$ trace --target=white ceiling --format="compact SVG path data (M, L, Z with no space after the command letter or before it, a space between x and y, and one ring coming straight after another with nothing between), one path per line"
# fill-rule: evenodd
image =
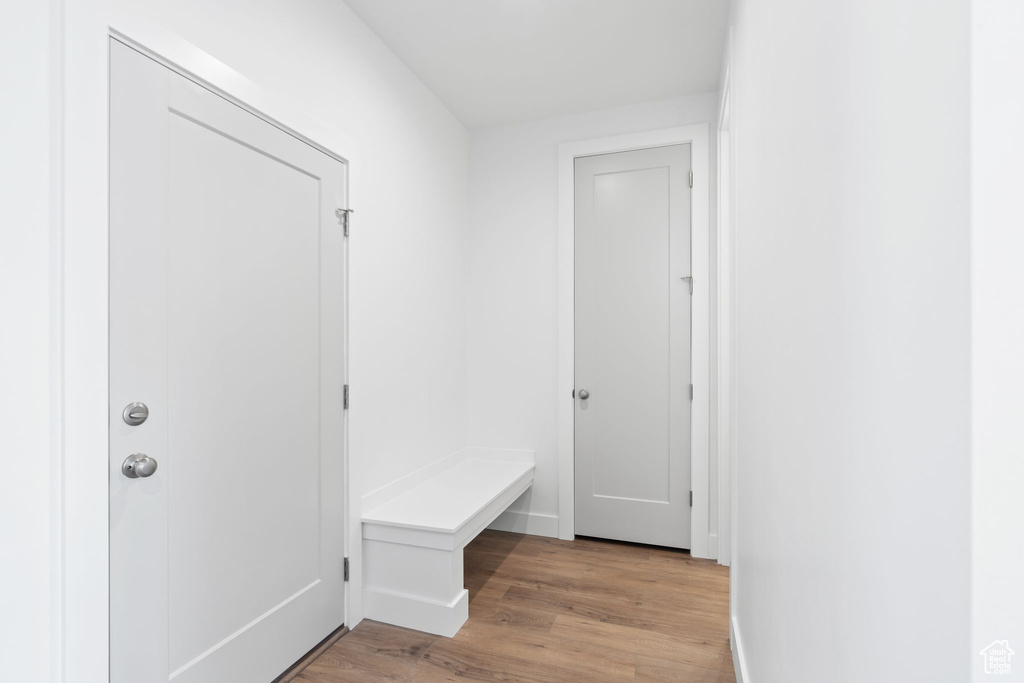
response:
M717 87L730 0L344 0L468 128L482 128L710 91Z

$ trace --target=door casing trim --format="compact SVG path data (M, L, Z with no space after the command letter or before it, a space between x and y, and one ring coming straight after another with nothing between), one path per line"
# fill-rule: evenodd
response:
M59 262L54 278L59 300L55 326L57 366L57 477L52 508L55 513L52 544L57 572L54 583L52 680L68 682L107 681L109 664L109 631L108 425L108 300L109 40L117 39L346 164L349 206L359 194L361 153L355 141L308 116L281 94L270 92L161 26L126 15L115 15L105 0L84 0L74 3L56 3L55 31L59 37L60 81L56 86L57 134L62 143L55 157L61 208L57 233ZM345 624L352 628L362 619L361 596L360 489L359 468L350 466L351 414L346 416L344 455L346 482L345 548L353 569L346 593ZM347 339L350 320L345 312L346 345L345 376L350 377ZM346 245L346 293L348 284L349 249Z
M574 316L574 228L575 212L574 160L580 157L680 144L690 144L693 175L691 202L691 257L693 278L691 367L694 389L691 419L691 485L693 492L693 507L691 513L691 554L696 557L710 557L709 538L710 489L709 484L710 378L710 199L709 124L701 123L668 129L560 144L558 154L558 367L557 373L558 402L559 538L569 540L574 537L574 406L574 367L575 345Z
M712 549L713 555L721 564L731 565L734 554L734 536L732 530L733 511L735 427L735 393L733 388L735 375L735 351L734 347L736 286L734 273L735 229L734 159L735 137L732 122L731 76L728 62L731 34L727 37L726 56L721 83L719 106L717 156L718 154L717 213L717 276L718 282L716 306L717 332L717 361L714 370L717 374L717 434L713 435L717 440L718 491L717 547Z

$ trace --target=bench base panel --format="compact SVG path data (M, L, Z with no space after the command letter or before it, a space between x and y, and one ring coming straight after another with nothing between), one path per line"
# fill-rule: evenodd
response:
M363 589L364 614L367 618L386 623L446 637L454 637L468 618L469 595L468 590L462 589L459 595L449 605L408 596L400 595L372 589Z
M363 612L366 618L452 638L468 618L468 596L463 579L463 548L532 485L535 469L532 452L514 453L515 458L499 459L492 452L480 451L481 457L458 461L421 483L364 514L362 528Z

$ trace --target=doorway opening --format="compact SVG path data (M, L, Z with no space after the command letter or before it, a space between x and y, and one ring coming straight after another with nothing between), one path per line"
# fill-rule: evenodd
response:
M708 125L699 125L560 145L559 156L559 537L571 540L576 532L688 548L695 557L709 557L709 502L710 286L709 156ZM602 329L607 344L608 334L625 335L597 354L622 353L623 344L634 344L627 351L645 364L657 349L668 375L686 376L686 363L665 361L673 344L686 337L686 306L680 302L689 303L689 379L681 383L689 418L689 436L680 437L685 430L684 411L676 410L674 436L654 438L643 468L628 468L629 430L617 434L618 446L598 453L598 465L606 470L596 479L593 465L581 467L577 459L578 438L593 440L594 435L577 432L577 419L582 413L585 425L597 422L597 395L578 374L581 334L595 335ZM581 267L577 244L581 216L577 212L588 210L579 200L576 189L581 158L591 186L604 194L608 209L617 201L620 224L631 211L645 211L643 202L616 200L615 186L627 188L650 200L651 224L662 226L648 231L655 242L631 254L602 245L610 257L619 254L628 259L648 258L657 251L657 239L663 239L662 287L628 278L600 291L602 299L613 299L623 287L646 286L662 300L652 306L647 323L666 332L656 348L630 334L624 325L616 332L614 313L582 324L577 311L581 272L593 274L593 247L585 247L587 262ZM688 194L689 206L677 214L689 218L689 260L684 249L670 259L671 211L665 209L672 186L667 179L672 173L670 162L640 159L647 155L669 155L689 151L689 165L679 160L674 174ZM628 536L623 527L632 523L635 530L648 527L638 509L674 506L682 507L663 517L666 528L675 530L676 537ZM591 499L596 494L609 510L601 519L613 530L596 533L578 519L581 477ZM671 381L661 382L662 426L667 431L672 420ZM611 394L624 391L640 397L644 384L628 378L622 386L609 385ZM673 482L671 453L684 453L689 446L689 462L682 466L677 456ZM671 298L670 283L687 293L687 298ZM608 240L616 233L607 226L596 226ZM584 305L593 309L593 297L583 292ZM675 407L679 407L679 379L675 379ZM671 316L664 310L674 303L681 309ZM677 226L676 247L686 243ZM625 161L624 171L613 168L616 159ZM618 428L602 417L603 430ZM584 352L583 363L592 368L594 363ZM668 337L668 327L675 324L674 336ZM677 193L675 204L678 209L682 200ZM658 374L646 367L649 378ZM689 440L683 447L678 444L680 438ZM622 480L640 473L632 482ZM660 314L653 310L664 303ZM591 192L586 202L595 201Z
M580 535L685 549L690 547L690 458L691 302L692 292L690 208L691 145L682 144L575 158L575 533Z

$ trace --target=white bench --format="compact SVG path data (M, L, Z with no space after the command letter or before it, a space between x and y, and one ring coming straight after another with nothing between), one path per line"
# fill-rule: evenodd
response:
M514 451L515 457L502 460L500 455L469 456L457 459L451 465L410 489L391 498L363 514L363 607L365 616L378 621L449 637L453 637L468 617L468 593L463 586L463 548L533 484L535 466L532 451Z

